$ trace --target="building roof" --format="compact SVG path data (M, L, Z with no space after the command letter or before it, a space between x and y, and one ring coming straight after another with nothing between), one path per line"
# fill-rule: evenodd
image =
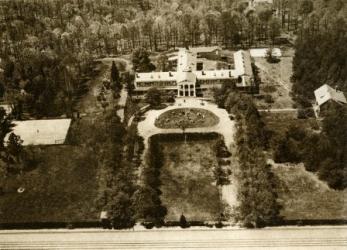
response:
M316 100L317 104L320 106L330 100L333 100L337 102L347 104L347 100L342 91L335 90L335 89L326 84L324 84L319 88L314 91L314 93Z
M269 48L258 48L254 49L250 49L250 53L251 57L256 57L254 58L261 57L266 57L268 52ZM281 57L282 55L282 53L280 49L278 48L273 48L272 52L272 56L277 57Z
M71 123L71 119L57 119L53 120L37 120L15 121L13 122L15 125L12 132L19 136L23 141L23 145L47 145L62 144L64 143ZM9 134L7 134L4 141L8 141Z
M188 50L184 48L181 48L178 53L177 71L180 72L187 71L191 71L196 70L197 59L197 55L191 51Z
M196 78L197 78L195 74L191 72L177 72L177 83L188 82L194 83L196 82Z
M235 69L238 75L245 75L252 76L253 74L251 63L251 59L250 54L248 51L240 50L234 53L234 57Z
M194 72L198 80L209 80L226 79L233 79L237 77L238 77L237 72L234 70L204 70L202 71L196 71Z
M136 82L145 82L162 81L176 81L177 73L178 72L152 72L148 73L136 73Z
M209 53L213 52L217 50L221 50L221 47L217 46L210 46L206 47L193 47L189 48L190 52L191 50L192 52L197 54L198 53Z

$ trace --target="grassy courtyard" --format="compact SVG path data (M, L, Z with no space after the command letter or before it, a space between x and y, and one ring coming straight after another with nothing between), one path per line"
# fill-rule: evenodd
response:
M155 126L161 128L165 129L174 128L180 128L184 127L186 128L205 127L209 127L218 124L219 119L216 115L209 111L204 109L196 108L177 108L179 109L170 110L162 114L158 118L155 122Z
M161 185L160 189L162 193L161 198L163 204L168 210L166 220L175 221L179 220L181 214L184 214L188 221L203 221L216 220L223 210L222 204L220 198L220 193L218 188L215 184L215 179L213 173L213 169L217 164L217 160L214 148L217 139L199 139L189 140L189 137L186 143L184 140L162 141L160 143L164 157L160 175Z

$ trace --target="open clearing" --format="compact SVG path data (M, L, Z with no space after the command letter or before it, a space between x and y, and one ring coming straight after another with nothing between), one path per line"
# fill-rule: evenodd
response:
M284 51L285 56L281 57L281 61L277 63L272 64L267 62L266 58L255 58L255 63L259 70L259 75L261 79L262 83L260 86L260 94L266 95L267 94L271 95L274 101L275 102L271 104L271 108L292 108L294 103L289 95L292 87L292 82L291 84L290 78L292 75L292 70L293 52L290 48L288 51ZM264 100L258 100L257 105L261 108L266 108L270 105L266 103L265 104Z
M97 219L98 213L95 209L94 200L96 196L97 184L96 170L93 163L95 160L92 154L87 154L81 155L81 148L73 146L58 146L54 147L44 147L42 153L42 161L37 168L29 172L26 172L17 177L13 176L7 178L3 185L3 193L0 200L0 223L51 222L89 221ZM17 190L20 186L26 189L23 193L18 193Z
M328 187L327 184L319 180L315 174L305 170L303 164L274 164L273 171L279 181L278 192L280 202L283 206L281 214L287 220L336 220L347 219L347 190L342 191L334 190Z
M157 118L155 122L155 126L162 128L181 128L184 126L185 128L206 127L214 126L219 123L219 118L211 112L207 110L203 109L193 108L178 108L180 109L170 110L160 115L158 119Z
M164 157L163 165L161 169L161 189L162 193L161 198L163 205L167 207L168 211L166 219L175 221L179 220L182 213L189 221L205 221L216 220L220 215L223 209L218 188L215 184L215 179L213 173L213 169L217 164L217 160L215 151L213 146L217 140L197 140L189 141L160 142L160 148L162 148Z

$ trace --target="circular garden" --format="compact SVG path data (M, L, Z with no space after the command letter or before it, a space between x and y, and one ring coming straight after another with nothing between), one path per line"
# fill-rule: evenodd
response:
M155 124L156 127L166 129L178 128L182 129L189 128L206 127L210 127L215 125L219 123L219 118L212 112L205 109L195 108L180 108L176 109L170 110L162 114L156 119Z

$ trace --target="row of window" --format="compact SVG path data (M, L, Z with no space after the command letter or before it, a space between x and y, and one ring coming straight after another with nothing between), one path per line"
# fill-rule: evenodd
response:
M165 81L162 81L158 82L137 82L137 86L140 87L164 87L173 86L177 86L177 85L176 81L171 81L163 82Z

